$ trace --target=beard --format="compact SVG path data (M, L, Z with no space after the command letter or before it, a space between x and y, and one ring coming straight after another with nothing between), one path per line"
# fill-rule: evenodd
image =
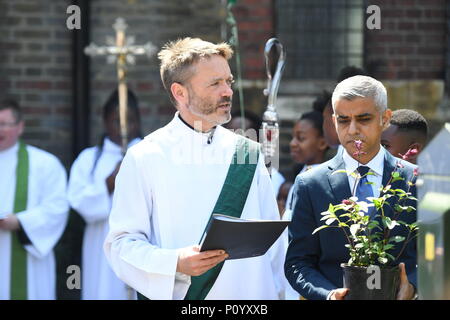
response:
M189 95L190 98L187 107L192 114L206 121L215 125L221 125L227 123L231 120L231 97L222 97L219 101L215 102L208 98L203 99L199 97L194 93L190 90ZM229 105L229 108L221 108L225 105Z

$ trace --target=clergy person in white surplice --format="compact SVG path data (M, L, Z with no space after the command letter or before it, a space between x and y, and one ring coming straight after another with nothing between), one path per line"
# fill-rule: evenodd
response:
M88 148L82 151L72 166L70 174L68 190L68 197L70 204L83 218L86 223L83 240L82 259L82 281L81 292L83 300L124 300L135 296L135 292L130 292L127 287L114 273L108 263L103 251L103 244L109 229L108 222L114 188L114 181L122 160L121 140L119 124L119 97L116 89L107 100L103 107L103 121L106 132L98 146ZM129 112L128 121L130 143L129 146L136 144L140 139L140 119L137 99L132 92L128 90L128 108Z
M28 300L45 299L56 299L56 265L53 251L54 247L60 238L66 226L69 206L66 197L66 181L67 177L65 169L57 158L48 152L26 144L19 140L24 128L21 110L16 101L0 101L0 299Z
M228 44L214 44L198 39L187 38L166 44L159 54L162 82L177 110L170 123L149 135L128 150L118 174L110 218L110 231L105 243L105 253L116 274L140 293L139 298L161 299L282 299L285 282L283 268L285 245L284 239L278 239L265 255L246 259L226 260L227 254L221 250L199 252L198 243L213 211L228 208L240 218L274 220L279 219L278 209L270 178L257 143L229 131L220 125L230 121L233 77L227 61L233 53ZM260 157L244 166L231 164L238 150L247 150L244 155L255 154Z

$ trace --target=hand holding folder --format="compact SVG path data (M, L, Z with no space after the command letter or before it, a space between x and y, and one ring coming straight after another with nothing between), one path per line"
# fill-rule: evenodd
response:
M264 255L280 236L289 223L289 221L275 220L251 220L239 218L218 214L213 214L208 224L200 241L201 251L223 249L229 256L227 260L247 258Z

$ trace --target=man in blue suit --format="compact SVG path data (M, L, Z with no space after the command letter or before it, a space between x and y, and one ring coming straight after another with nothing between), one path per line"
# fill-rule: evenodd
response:
M361 165L372 173L366 177L372 184L367 186L375 197L379 196L381 185L385 186L395 168L405 180L395 182L391 187L408 190L407 182L413 179L415 166L392 156L380 144L382 131L389 123L392 112L387 107L387 95L385 87L378 81L368 76L354 76L344 80L337 85L332 95L333 117L339 139L344 149L332 159L297 177L294 185L293 216L289 229L290 240L285 263L285 274L292 287L307 299L323 299L340 300L344 298L348 291L343 285L343 274L340 264L348 262L350 256L345 246L348 242L342 230L337 228L329 228L312 235L313 231L323 224L321 213L327 210L330 203L338 204L352 196L352 188L356 179L351 175ZM415 296L416 280L416 244L414 239L407 246L395 263L400 263L400 286L397 299L411 299ZM410 223L416 221L416 213L401 213L400 220ZM406 236L407 232L404 226L393 228L391 235L401 235ZM400 253L400 245L388 253L395 257ZM359 151L355 145L357 140L363 141ZM338 170L346 170L347 174L341 173L332 174ZM387 206L385 215L393 214ZM359 156L355 155L358 150Z

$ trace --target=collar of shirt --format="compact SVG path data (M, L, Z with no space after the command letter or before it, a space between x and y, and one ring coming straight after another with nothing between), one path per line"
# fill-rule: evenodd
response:
M344 148L343 155L343 159L347 173L350 177L350 175L357 170L358 165L362 166L361 165L369 167L371 172L375 173L376 176L381 176L381 178L383 174L384 164L385 149L380 145L380 149L376 156L370 160L367 164L364 165L359 163L349 155L347 151Z
M178 111L177 111L175 115L174 120L175 124L179 127L182 128L195 136L200 137L203 143L210 144L212 143L214 134L218 126L213 127L210 131L206 132L202 132L197 130L186 122L186 121L181 118Z
M368 166L373 174L367 176L367 180L372 183L372 189L374 197L378 197L380 193L379 189L382 184L382 178L384 166L384 157L386 152L384 148L380 146L380 150L374 158L363 166ZM350 190L354 191L355 182L355 178L351 174L356 171L358 166L358 162L349 155L345 149L343 155L343 159L345 164L345 168L348 176L348 181Z
M17 153L17 152L19 148L19 142L17 141L14 145L9 148L2 151L0 151L0 156L5 156L5 157L13 153Z

